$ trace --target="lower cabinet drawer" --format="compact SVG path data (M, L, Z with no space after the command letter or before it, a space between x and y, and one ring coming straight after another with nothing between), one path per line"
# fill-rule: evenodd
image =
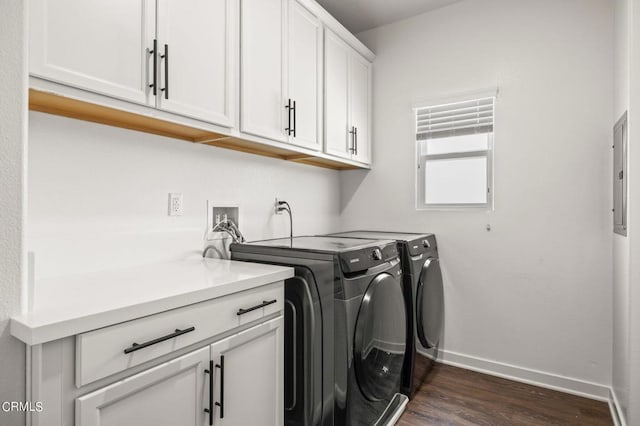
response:
M281 311L284 303L283 283L279 282L192 305L168 311L84 333L76 336L76 386L79 387L143 363L269 315Z

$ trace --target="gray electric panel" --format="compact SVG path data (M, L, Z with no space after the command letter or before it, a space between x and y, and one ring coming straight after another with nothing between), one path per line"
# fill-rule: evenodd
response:
M627 235L627 132L627 113L626 111L614 126L614 140L613 149L614 149L613 162L613 229L615 233L625 236Z

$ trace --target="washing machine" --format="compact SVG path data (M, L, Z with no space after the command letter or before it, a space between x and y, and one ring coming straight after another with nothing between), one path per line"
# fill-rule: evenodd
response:
M433 234L405 233L374 231L351 231L331 235L336 237L391 240L396 240L400 255L403 273L403 287L407 313L407 349L403 372L403 392L411 398L425 380L438 354L438 348L443 334L444 316L444 299L443 282L439 262L436 238ZM418 356L419 352L426 353L426 357Z
M403 364L406 357L406 311L402 289L402 276L398 251L395 241L326 237L296 237L230 245L231 259L290 266L295 268L295 276L285 282L285 425L380 425L393 424L402 413L408 400L401 392Z

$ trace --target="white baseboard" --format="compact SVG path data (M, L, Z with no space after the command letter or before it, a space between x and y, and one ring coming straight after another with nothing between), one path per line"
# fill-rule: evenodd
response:
M610 390L609 386L604 385L559 375L526 368L495 361L444 350L439 350L438 361L446 364L494 376L563 392L596 400L606 402L610 402ZM419 352L424 355L430 357L423 351Z
M625 418L622 414L623 412L619 403L619 401L613 389L609 389L609 406L614 424L616 426L627 426Z

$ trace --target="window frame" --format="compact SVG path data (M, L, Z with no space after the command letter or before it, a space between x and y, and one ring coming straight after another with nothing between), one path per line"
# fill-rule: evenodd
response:
M494 170L495 130L496 126L495 109L497 98L497 89L491 89L486 91L476 92L434 100L430 102L424 101L413 105L412 123L416 165L414 177L415 187L415 207L417 211L446 211L467 210L494 211ZM460 102L483 98L484 97L494 97L493 131L485 133L488 138L487 149L473 151L426 155L421 155L421 140L416 139L416 114L418 109L434 105ZM465 158L477 158L486 156L486 175L487 197L485 203L458 203L430 204L426 203L425 186L426 162L430 160Z

